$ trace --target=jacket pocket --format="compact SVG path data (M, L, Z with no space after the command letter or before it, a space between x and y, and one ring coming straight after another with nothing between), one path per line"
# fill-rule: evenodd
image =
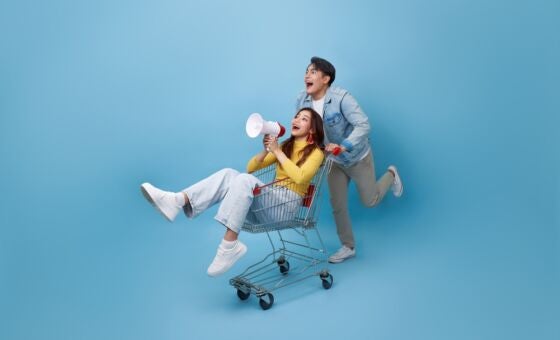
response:
M325 116L325 124L328 126L332 127L339 124L342 120L342 114L338 112L330 114L327 116Z

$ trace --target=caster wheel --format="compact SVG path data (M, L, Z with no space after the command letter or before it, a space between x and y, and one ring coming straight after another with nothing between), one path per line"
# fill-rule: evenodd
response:
M289 263L285 258L284 256L280 256L278 260L277 259L277 263L279 267L280 272L285 275L287 274L290 268L290 264Z
M322 285L324 289L330 289L333 283L333 277L331 274L327 273L322 273L320 276L320 277L322 281Z
M272 294L271 293L267 293L267 294L261 297L260 296L259 303L260 305L263 310L267 310L271 308L274 302L274 299Z
M290 265L288 261L285 261L281 264L279 264L279 269L282 274L286 275L288 272L290 268Z
M248 292L246 293L239 289L237 289L237 295L239 298L239 299L243 300L247 300L250 296L250 292Z

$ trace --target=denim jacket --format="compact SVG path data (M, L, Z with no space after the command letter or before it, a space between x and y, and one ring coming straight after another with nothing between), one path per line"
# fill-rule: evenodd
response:
M369 136L370 126L368 119L353 96L345 89L338 87L329 87L325 95L323 119L325 134L325 144L330 143L338 144L346 148L346 152L342 153L338 156L334 157L334 161L345 167L349 167L355 164L364 157L370 150ZM312 97L304 90L297 96L296 107L296 111L302 108L307 107L312 108Z

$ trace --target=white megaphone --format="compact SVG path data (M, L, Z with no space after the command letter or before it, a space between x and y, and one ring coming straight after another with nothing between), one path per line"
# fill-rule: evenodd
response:
M260 134L265 135L271 135L276 137L280 137L284 135L285 129L282 125L277 122L271 121L265 121L259 113L252 113L249 117L246 123L246 132L249 137L254 138Z

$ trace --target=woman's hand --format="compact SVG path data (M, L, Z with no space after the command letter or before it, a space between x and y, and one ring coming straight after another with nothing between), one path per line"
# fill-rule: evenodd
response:
M267 140L269 136L270 135L264 135L263 137L262 144L263 142L263 147L265 152L268 152L267 145Z
M273 153L275 153L279 150L280 150L277 139L277 137L271 136L269 135L265 135L265 137L263 141L266 151L267 150Z

